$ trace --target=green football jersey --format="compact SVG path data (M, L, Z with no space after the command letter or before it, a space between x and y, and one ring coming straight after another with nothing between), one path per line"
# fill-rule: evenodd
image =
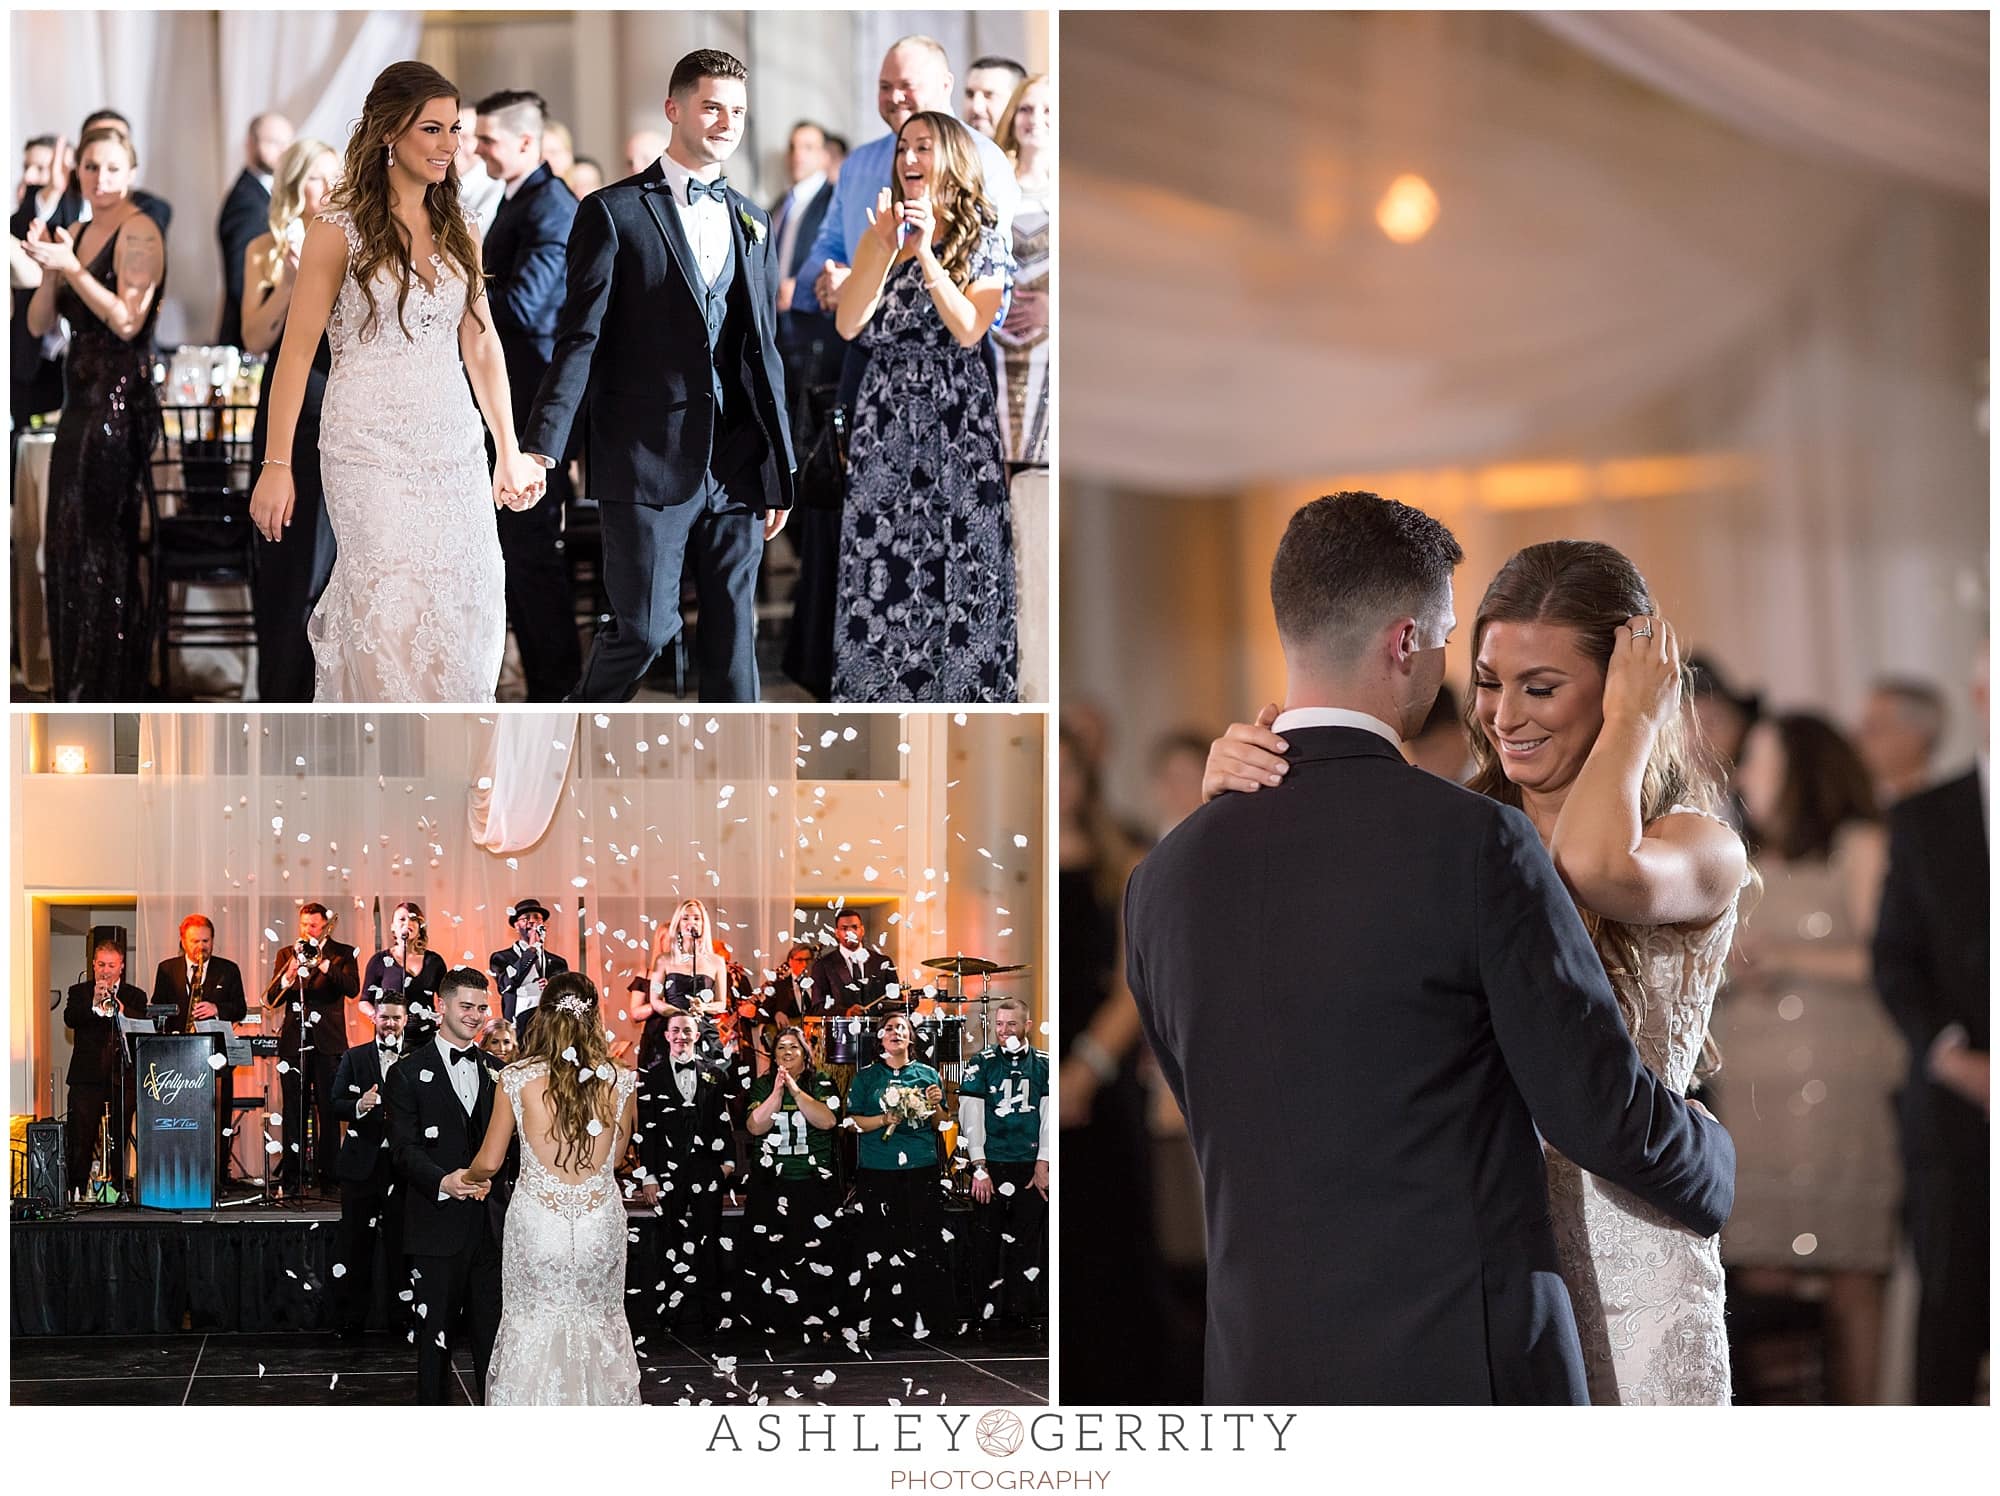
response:
M1039 1152L1042 1101L1048 1097L1050 1081L1049 1056L1044 1052L1025 1045L1011 1053L990 1046L965 1064L959 1096L985 1098L985 1159L991 1162L1035 1162Z
M752 1164L754 1180L756 1170L775 1167L780 1176L789 1179L805 1178L835 1167L834 1133L811 1126L788 1091L774 1116L771 1130L760 1138L751 1133L751 1142L760 1146L759 1156ZM832 1079L821 1072L808 1072L802 1083L808 1094L829 1105L838 1121L842 1108ZM775 1080L769 1075L758 1078L751 1091L750 1110L754 1112L770 1096Z
M943 1119L941 1105L937 1115L922 1123L899 1123L892 1135L882 1128L860 1134L858 1145L858 1165L864 1169L892 1170L937 1167L940 1156L938 1122ZM858 1118L883 1114L882 1093L890 1087L925 1089L942 1083L939 1073L928 1065L912 1062L897 1071L878 1061L856 1073L847 1098L849 1114Z

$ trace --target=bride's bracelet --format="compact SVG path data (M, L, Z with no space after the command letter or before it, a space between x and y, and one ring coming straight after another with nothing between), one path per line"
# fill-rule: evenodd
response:
M279 459L267 458L263 460L261 465L265 466L276 465L290 470L292 465L287 461Z

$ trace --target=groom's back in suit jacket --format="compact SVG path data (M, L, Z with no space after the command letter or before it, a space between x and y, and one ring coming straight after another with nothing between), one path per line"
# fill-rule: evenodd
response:
M1281 789L1217 798L1178 826L1136 869L1127 892L1129 975L1150 1042L1186 1116L1202 1174L1208 1237L1207 1400L1221 1403L1586 1402L1578 1334L1557 1265L1538 1132L1582 1166L1636 1192L1704 1236L1718 1231L1733 1201L1734 1150L1724 1130L1693 1113L1641 1066L1591 942L1526 816L1408 765L1384 737L1351 727L1287 730L1291 768ZM1243 1041L1243 1015L1252 1009L1292 1059L1274 1070L1266 1048Z

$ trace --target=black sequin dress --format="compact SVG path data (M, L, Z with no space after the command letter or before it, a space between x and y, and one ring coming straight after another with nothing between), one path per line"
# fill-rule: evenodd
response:
M145 616L139 584L141 510L150 476L150 457L161 429L159 401L151 379L153 331L165 286L165 267L143 327L130 341L117 337L66 283L56 293L56 310L71 326L62 414L51 456L46 525L46 585L54 700L116 703L137 698L145 686ZM116 292L114 255L122 227L112 233L87 267L94 279Z

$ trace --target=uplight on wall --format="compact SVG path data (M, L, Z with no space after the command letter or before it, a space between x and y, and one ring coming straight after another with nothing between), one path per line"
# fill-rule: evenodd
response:
M1422 239L1435 224L1439 211L1439 202L1435 192L1423 177L1413 174L1403 174L1392 182L1377 206L1375 215L1377 223L1387 238L1398 244L1412 244Z
M54 768L56 773L73 774L87 773L87 762L85 750L81 746L65 745L56 747L54 751Z

